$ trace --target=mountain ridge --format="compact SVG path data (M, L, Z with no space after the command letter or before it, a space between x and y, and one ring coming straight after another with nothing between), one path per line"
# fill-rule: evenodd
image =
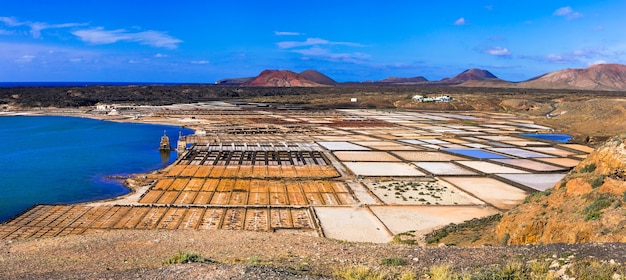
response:
M626 65L618 64L597 64L584 68L571 68L554 71L520 82L514 82L502 80L487 70L475 68L468 69L451 78L446 78L436 81L430 81L423 76L407 77L389 77L383 80L359 82L341 83L318 71L312 70L307 70L297 73L290 70L265 70L255 77L223 79L214 83L220 85L256 86L265 87L310 87L331 86L353 84L404 85L431 85L477 87L512 88L574 89L587 90L619 91L626 90Z

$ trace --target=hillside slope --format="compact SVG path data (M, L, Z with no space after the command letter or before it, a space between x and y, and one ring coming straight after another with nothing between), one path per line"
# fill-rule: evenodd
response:
M287 70L263 70L258 76L242 85L247 86L270 87L316 87L327 86L322 84L308 80L303 76L294 72Z
M575 168L559 183L551 190L534 194L528 197L524 203L504 214L496 228L496 238L512 244L582 243L587 242L626 242L626 132L609 140L592 153Z
M519 83L518 86L528 88L571 88L591 90L626 90L626 65L616 64L598 64L582 69L566 69L552 72L524 82Z

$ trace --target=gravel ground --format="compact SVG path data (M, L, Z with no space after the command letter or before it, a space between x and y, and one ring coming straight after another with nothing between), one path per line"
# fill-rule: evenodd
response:
M0 279L178 279L182 278L201 279L323 279L331 277L333 272L346 267L366 266L384 270L390 268L380 265L380 261L386 257L402 258L409 262L402 268L422 275L427 268L437 264L448 264L458 270L501 263L519 256L529 259L574 253L577 257L590 257L600 260L614 260L623 264L626 260L626 243L597 244L593 243L576 245L556 244L537 246L514 246L504 247L496 246L463 248L459 247L423 247L394 244L352 243L323 238L280 233L217 230L209 231L181 230L177 231L159 230L120 230L86 235L16 241L0 241ZM180 251L198 254L215 262L208 264L199 263L168 265L164 263Z

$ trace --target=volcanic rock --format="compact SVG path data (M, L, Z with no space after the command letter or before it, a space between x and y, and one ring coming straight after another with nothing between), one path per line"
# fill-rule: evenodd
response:
M598 90L626 90L626 65L616 64L598 64L582 69L565 69L545 74L519 84L520 87L537 88L554 88L575 89Z
M337 84L338 83L331 78L325 75L324 74L314 70L306 70L298 74L300 75L300 76L308 80L319 84L332 86Z
M558 183L553 189L533 194L528 197L525 202L505 214L496 228L496 237L504 243L515 244L581 243L588 242L626 242L626 132L609 140L593 152Z
M389 77L383 80L378 81L378 82L383 83L392 83L396 84L403 83L419 83L428 82L428 80L422 76L416 76L418 77L405 78L393 77Z
M452 78L447 78L442 80L441 82L459 84L468 81L474 80L478 80L499 79L494 75L486 70L472 68L465 71Z
M317 87L326 86L326 85L311 81L307 79L303 76L294 72L287 70L264 70L260 75L242 85L248 86L271 87Z

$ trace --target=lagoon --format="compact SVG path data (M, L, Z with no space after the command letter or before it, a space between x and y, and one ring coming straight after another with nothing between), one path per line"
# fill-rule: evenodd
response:
M180 131L183 135L192 134L191 130L173 126L129 123L121 123L74 117L42 116L6 116L0 118L0 192L0 223L37 204L65 204L92 201L120 196L130 192L120 181L111 179L111 176L125 176L130 174L148 172L165 167L175 160L176 152L161 154L158 150L159 141L165 130L173 145L177 140Z

